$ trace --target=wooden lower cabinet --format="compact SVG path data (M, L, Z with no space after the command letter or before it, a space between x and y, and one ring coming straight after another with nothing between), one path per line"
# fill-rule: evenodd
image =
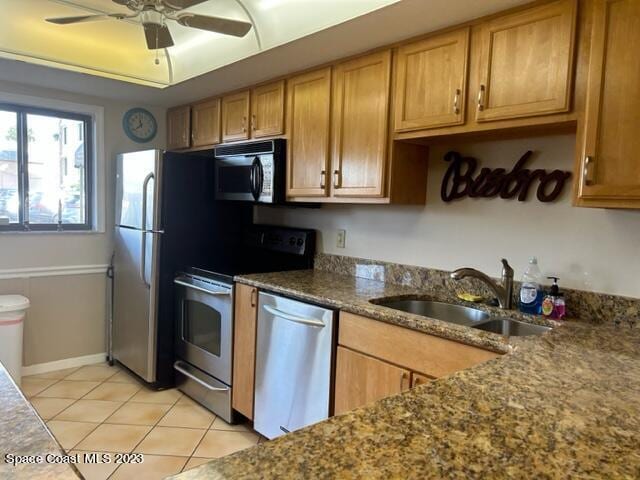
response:
M371 403L383 398L427 383L438 377L452 373L500 356L499 354L464 344L341 311L336 363L334 413L340 414Z
M233 369L233 382L232 407L249 419L253 420L254 402L255 364L257 313L257 304L258 292L257 288L241 284L235 284L235 291Z
M334 408L335 414L341 414L362 406L372 403L382 398L399 393L404 390L410 388L410 371L366 355L338 346L337 350L335 388L335 403Z

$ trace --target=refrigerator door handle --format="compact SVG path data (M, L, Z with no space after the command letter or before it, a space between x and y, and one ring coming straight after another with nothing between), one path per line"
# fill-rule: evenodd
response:
M141 247L140 277L145 286L150 289L150 284L146 280L146 244L147 222L147 195L148 185L151 180L154 179L154 173L150 173L144 178L142 189L142 216Z

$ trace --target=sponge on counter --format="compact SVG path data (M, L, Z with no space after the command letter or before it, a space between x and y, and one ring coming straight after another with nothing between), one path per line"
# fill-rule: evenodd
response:
M475 295L470 293L458 293L457 296L460 299L469 302L477 303L482 301L483 297L479 295Z

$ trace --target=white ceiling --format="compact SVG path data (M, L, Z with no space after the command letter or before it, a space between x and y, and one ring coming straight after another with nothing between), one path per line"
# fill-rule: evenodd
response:
M242 39L209 33L172 24L171 29L176 45L167 50L168 57L162 56L159 66L154 64L155 53L147 50L141 26L123 21L111 20L64 26L48 24L43 19L47 17L81 15L88 11L122 12L121 7L108 0L73 0L74 5L82 3L84 10L71 5L69 0L0 0L0 80L10 81L152 105L172 106L248 85L434 30L459 23L530 1L528 0L241 0L258 27ZM246 20L247 15L236 0L211 0L189 10L199 13ZM262 48L258 49L257 32Z
M44 21L48 18L96 14L131 13L129 9L110 0L0 0L2 15L0 34L0 56L7 58L19 58L31 63L43 64L159 88L165 88L237 61L372 11L400 0L211 0L182 11L252 22L254 26L245 37L239 38L186 27L172 21L167 23L175 42L174 46L156 52L148 50L139 18L123 20L111 19L68 25L57 25Z

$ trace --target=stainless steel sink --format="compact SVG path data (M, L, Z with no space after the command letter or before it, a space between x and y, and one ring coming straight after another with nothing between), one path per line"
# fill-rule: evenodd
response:
M398 310L428 317L464 326L471 326L490 319L490 315L481 310L463 306L427 300L395 300L391 301L375 302L379 305Z
M487 321L471 326L476 329L498 334L509 337L510 336L517 336L540 335L551 330L551 327L533 324L507 319L500 318Z

